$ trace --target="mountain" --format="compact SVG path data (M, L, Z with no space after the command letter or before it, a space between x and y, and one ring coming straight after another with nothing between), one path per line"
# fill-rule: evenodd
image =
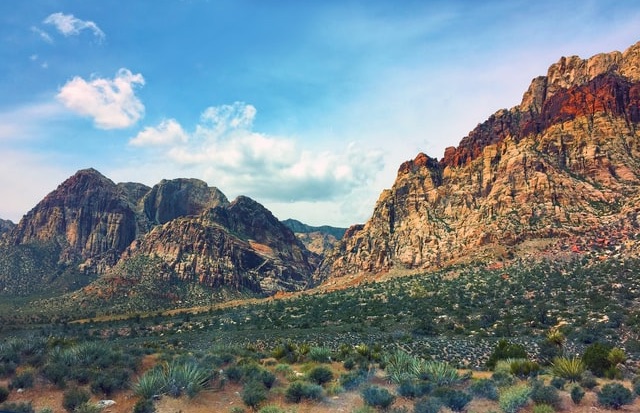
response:
M77 172L44 198L9 231L0 245L0 292L23 295L47 291L57 279L67 279L61 286L61 292L76 289L99 277L86 291L99 291L98 296L112 296L117 292L127 295L126 291L113 286L130 286L143 282L141 276L154 278L149 291L156 289L164 290L163 281L172 280L212 289L223 288L260 294L303 289L307 285L321 258L306 249L293 233L260 204L246 197L239 197L231 203L219 189L195 179L163 180L152 188L136 183L114 183L93 168ZM149 274L135 263L154 262L155 274ZM78 284L78 276L88 275Z
M15 225L12 221L8 220L0 219L0 236L5 233L10 232L15 226Z
M338 242L344 235L346 228L340 228L329 226L310 226L293 219L288 219L281 222L293 231L298 239L304 244L307 249L319 255L323 256L335 248Z
M623 52L600 54L584 60L576 56L562 58L549 68L547 75L535 78L518 106L498 111L463 138L457 147L447 148L442 159L438 160L421 153L400 166L394 185L380 195L370 221L351 227L337 247L325 259L315 276L321 280L350 274L398 272L433 269L455 263L479 260L500 265L500 261L537 257L579 254L601 259L614 255L638 255L640 247L640 42Z

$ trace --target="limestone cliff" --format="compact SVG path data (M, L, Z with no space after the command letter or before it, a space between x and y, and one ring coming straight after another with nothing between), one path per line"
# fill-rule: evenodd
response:
M568 250L576 252L591 250L596 254L637 253L640 207L640 42L623 53L600 54L585 60L576 57L564 58L550 67L547 76L535 78L519 106L497 112L463 138L457 148L448 148L440 161L422 154L402 165L392 188L383 192L377 202L371 219L363 226L351 228L340 244L323 263L316 277L321 279L353 273L377 273L395 269L410 270L434 268L451 263L478 258L491 260Z

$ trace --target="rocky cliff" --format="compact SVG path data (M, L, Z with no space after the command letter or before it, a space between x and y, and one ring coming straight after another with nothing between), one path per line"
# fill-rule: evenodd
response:
M447 148L441 161L422 154L400 166L393 188L383 191L377 202L371 219L364 225L351 228L338 246L323 263L317 275L321 279L353 273L378 273L394 269L405 270L428 269L466 260L499 260L530 255L571 251L578 253L589 251L599 255L637 253L639 239L640 187L640 42L625 51L597 55L585 60L575 57L563 58L549 68L547 75L533 80L520 105L508 110L500 110L468 134L456 148Z
M299 221L292 219L288 219L281 222L286 226L292 230L296 236L305 246L309 250L321 256L323 256L332 251L343 236L346 230L345 228L340 228L329 226L313 226L307 225Z
M0 264L0 292L26 294L43 290L59 275L64 273L106 275L117 283L121 274L134 283L139 275L128 270L133 266L118 263L125 260L145 261L138 256L151 257L162 271L158 279L173 279L200 284L212 288L225 287L260 293L300 289L306 286L320 258L306 249L293 233L260 204L243 196L230 203L222 192L200 180L192 179L164 180L151 188L137 183L114 183L94 169L80 170L50 193L15 226L7 232L0 246L4 258ZM35 256L46 260L46 271L38 268Z
M0 237L5 233L7 233L11 231L15 226L15 225L12 221L8 220L0 219Z

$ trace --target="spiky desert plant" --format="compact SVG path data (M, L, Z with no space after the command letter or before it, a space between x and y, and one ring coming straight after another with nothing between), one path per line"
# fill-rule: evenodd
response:
M556 357L552 364L552 372L555 376L563 378L571 382L576 382L580 380L586 368L584 363L581 358L575 357Z
M170 395L176 397L182 394L182 392L186 392L189 397L193 397L206 387L211 376L208 370L191 361L179 362L174 361L165 365L164 372L166 383L166 389Z
M418 374L419 378L428 380L433 382L438 386L450 386L459 383L462 379L457 370L447 363L440 361L423 361L418 368Z
M320 363L329 363L331 360L331 354L332 354L330 349L326 347L312 347L308 354L308 358L313 361Z
M150 399L163 393L166 383L164 373L160 368L155 368L148 371L138 379L138 382L133 386L134 394L145 399Z
M413 356L403 351L397 350L387 355L384 360L385 362L385 369L388 381L398 384L405 381L410 380L416 377L420 370L420 360Z

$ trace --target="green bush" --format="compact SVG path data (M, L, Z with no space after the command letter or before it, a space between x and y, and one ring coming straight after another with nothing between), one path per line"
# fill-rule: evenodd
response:
M102 411L102 407L98 406L95 404L89 402L85 402L75 408L74 413L99 413Z
M456 412L464 411L467 404L471 401L472 397L471 395L461 390L454 389L448 388L440 388L433 392L433 396L438 398L442 400L443 404L448 407L452 410Z
M579 405L582 400L585 394L584 390L579 386L574 386L571 390L570 395L572 400L574 404Z
M504 389L500 394L499 399L499 405L505 413L516 413L529 402L529 396L531 393L531 388L525 384L521 384Z
M304 382L292 382L285 392L285 397L288 402L295 403L300 403L304 399L316 400L320 400L323 396L323 390L321 386L315 384Z
M528 358L525 348L519 344L513 344L503 339L499 341L489 358L486 364L487 368L493 370L495 367L498 360L511 359L509 358L518 359L524 359Z
M585 349L582 359L587 369L588 369L594 374L599 377L603 377L606 371L611 367L611 363L609 360L609 354L611 350L610 346L600 343L593 343Z
M558 357L554 359L552 366L552 372L555 376L560 377L567 380L571 382L576 382L580 380L582 376L585 371L585 365L581 358L574 357L570 358L564 357Z
M261 403L267 399L267 392L263 384L255 381L250 381L244 385L241 396L244 404L252 409L256 409Z
M526 359L515 359L510 364L510 373L520 378L533 377L537 376L540 370L539 364L533 361Z
M596 378L591 372L587 370L582 375L580 379L580 385L584 388L590 390L594 389L598 384L598 382Z
M552 406L544 404L538 404L540 405L535 405L533 409L533 413L553 413L556 411L555 410Z
M610 383L603 386L601 390L597 394L598 403L605 407L612 408L616 410L625 405L632 403L634 397L631 391L619 383Z
M63 393L63 398L62 405L68 412L72 413L76 408L90 400L90 394L85 390L81 388L75 387L68 390Z
M410 399L419 398L424 396L430 394L434 387L433 383L417 380L403 380L398 386L397 391L400 396L405 397Z
M312 361L320 363L329 363L331 360L331 350L325 347L312 347L309 352L307 357Z
M544 385L540 382L536 382L533 386L531 392L530 397L534 403L539 404L543 404L551 406L554 408L560 408L561 404L561 399L557 389L552 386L548 386Z
M418 400L414 405L414 413L438 413L443 405L442 401L436 397L425 397Z
M480 379L472 382L469 388L472 394L478 397L496 401L498 400L499 396L497 387L494 381L487 379Z
M381 387L375 386L369 386L361 391L361 395L364 401L365 405L386 410L392 405L395 400L395 396L386 389Z
M32 388L34 383L34 373L32 369L27 369L13 377L9 384L9 389L25 389Z
M133 413L155 413L156 411L153 401L150 399L140 399L135 404L133 409Z
M332 371L328 367L322 366L317 366L308 372L307 377L310 381L317 384L322 385L332 380L334 376Z
M7 400L7 399L9 395L9 390L7 387L1 386L0 387L0 403L2 403Z
M285 411L279 407L277 406L269 405L271 406L266 406L259 409L258 413L285 413Z
M504 387L513 385L515 382L515 377L509 373L498 371L499 372L494 372L491 377L491 380L495 382L498 387Z
M351 371L341 375L339 378L339 382L342 387L347 390L352 390L356 388L361 384L366 381L366 375L359 371Z
M6 411L14 413L35 413L33 406L31 401L27 402L10 402L4 403L0 406L0 410Z
M550 383L551 385L559 390L563 390L566 384L566 380L565 379L560 377L555 376L551 379Z

